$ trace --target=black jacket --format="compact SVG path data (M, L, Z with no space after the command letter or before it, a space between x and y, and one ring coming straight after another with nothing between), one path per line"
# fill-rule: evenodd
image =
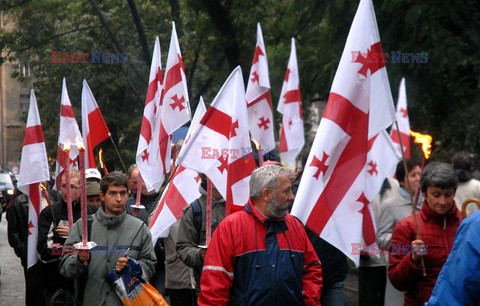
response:
M67 288L71 285L66 280L59 272L59 264L62 250L58 248L52 248L52 243L58 243L63 246L66 240L67 239L57 235L55 228L61 223L68 224L68 219L67 204L62 199L57 203L46 207L41 211L38 222L38 232L37 251L43 264L43 282L49 286L58 288L67 286ZM74 222L81 218L81 206L79 202L77 203L72 203L73 217L73 222ZM87 206L88 214L94 213L90 206Z
M326 289L335 283L344 281L348 273L348 264L346 259L346 255L308 229L306 228L307 235L309 238L321 262L322 266L323 287ZM327 292L322 289L322 293Z
M8 235L8 241L10 245L14 250L16 255L21 259L21 263L24 268L26 268L27 260L27 252L28 230L28 198L25 194L21 194L13 200L12 205L8 209L6 215L8 223L7 233Z

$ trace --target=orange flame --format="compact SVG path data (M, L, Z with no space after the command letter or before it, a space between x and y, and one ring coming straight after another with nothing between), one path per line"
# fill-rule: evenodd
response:
M98 153L100 165L102 169L104 168L103 155L103 148L100 148L100 149Z
M70 150L70 141L68 140L64 143L63 148L63 150L66 151Z
M427 134L423 134L410 130L410 134L414 137L414 142L422 145L422 149L425 159L428 159L431 153L431 148L432 136L431 136Z
M76 144L79 150L84 150L85 148L83 144L83 143L82 139L78 136L76 138Z

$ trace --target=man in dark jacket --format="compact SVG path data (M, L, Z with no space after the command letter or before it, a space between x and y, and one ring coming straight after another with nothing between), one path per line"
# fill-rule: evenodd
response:
M326 241L311 231L306 229L307 234L322 264L322 279L323 281L321 299L321 305L326 306L343 305L345 304L344 283L349 270L346 255Z
M62 247L65 242L70 230L68 222L67 203L67 195L65 181L65 177L62 176L61 187L62 200L59 202L43 209L40 214L38 221L38 233L37 250L40 255L42 271L42 283L44 287L43 291L47 305L51 305L52 297L58 289L62 288L73 293L73 282L68 280L59 273L59 264L62 251ZM72 200L73 223L81 217L80 190L80 177L79 172L75 170L71 170L70 175L71 194ZM88 207L88 214L93 213L92 209Z
M201 182L199 189L202 196L183 209L183 213L179 221L176 248L179 257L185 265L193 269L194 272L195 286L198 295L200 288L200 281L204 260L206 253L206 226L207 215L206 211L207 193L207 178L204 174L200 174ZM225 201L216 188L212 185L212 194L211 225L211 233L213 234L221 221L225 218Z
M27 254L28 232L28 219L29 201L28 196L21 194L12 201L12 206L8 208L6 218L7 216L8 226L7 230L8 236L8 241L10 245L14 250L16 255L20 258L24 270L25 282L25 301L26 305L45 305L43 295L40 276L41 278L40 263L36 263L27 270Z

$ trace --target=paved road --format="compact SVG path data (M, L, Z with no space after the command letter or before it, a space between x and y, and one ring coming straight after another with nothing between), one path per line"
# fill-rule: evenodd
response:
M24 295L25 293L25 284L23 270L19 259L15 254L12 248L9 246L7 236L7 222L4 213L0 225L0 266L1 270L0 281L0 305L8 305L10 306L25 305Z

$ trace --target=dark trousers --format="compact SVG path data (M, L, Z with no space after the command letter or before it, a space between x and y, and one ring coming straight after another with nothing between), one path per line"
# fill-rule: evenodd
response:
M380 266L376 267L359 267L359 306L383 306L384 304L385 293L386 283L386 266Z
M170 300L170 305L173 306L196 306L197 304L197 298L195 289L167 289L167 292L169 296Z
M41 266L37 263L28 270L24 268L25 284L26 289L25 296L25 304L28 306L45 306L45 300L43 296L43 291L41 279Z

